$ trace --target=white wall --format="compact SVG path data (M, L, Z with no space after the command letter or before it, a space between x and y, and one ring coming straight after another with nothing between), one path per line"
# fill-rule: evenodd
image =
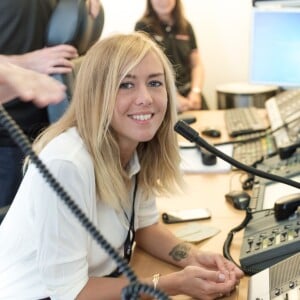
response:
M204 89L204 93L211 108L216 108L217 103L216 94L216 87L220 84L231 82L247 81L248 77L248 61L252 0L182 0L184 5L186 14L194 28L204 64L206 76ZM103 37L116 32L130 32L134 30L134 24L141 16L144 11L146 0L101 0L105 11L105 23L102 36Z

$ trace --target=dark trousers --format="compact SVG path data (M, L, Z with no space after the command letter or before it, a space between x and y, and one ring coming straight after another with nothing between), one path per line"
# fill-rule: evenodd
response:
M6 206L11 204L14 198L22 179L22 167L24 156L20 149L17 147L4 146L6 147L0 147L0 185L1 189L0 198L0 207Z

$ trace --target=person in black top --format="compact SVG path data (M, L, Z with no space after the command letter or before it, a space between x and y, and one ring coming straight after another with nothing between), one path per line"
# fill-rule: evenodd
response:
M202 91L204 80L204 70L192 25L190 23L183 14L183 8L180 0L167 0L163 1L157 0L147 0L146 9L143 16L135 25L135 31L144 31L151 35L157 43L162 47L172 64L176 74L176 84L178 92L178 112L189 110L208 109L203 96Z
M59 0L0 0L0 11L3 12L0 19L0 62L9 62L24 68L30 69L44 74L61 73L67 73L72 71L72 64L69 59L77 57L77 49L70 45L61 45L45 48L45 35L48 22L56 5ZM11 204L22 178L22 171L23 155L21 151L14 143L4 128L0 126L0 184L1 188L0 203L0 207L6 206ZM24 102L17 98L4 104L4 107L21 128L31 141L49 124L47 111L47 107L41 108L37 107L33 102ZM90 12L94 17L97 13L97 2L99 6L99 0L87 0L90 4Z

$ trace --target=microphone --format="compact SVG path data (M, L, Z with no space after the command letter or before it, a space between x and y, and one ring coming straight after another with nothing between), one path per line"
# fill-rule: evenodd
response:
M197 145L206 149L220 158L224 160L232 165L249 173L251 173L260 177L285 184L293 187L300 188L300 183L284 177L279 176L274 174L270 174L263 171L246 165L236 160L220 151L216 148L211 145L202 138L200 137L198 132L189 126L188 124L181 120L180 120L175 123L174 130L188 140L197 144Z

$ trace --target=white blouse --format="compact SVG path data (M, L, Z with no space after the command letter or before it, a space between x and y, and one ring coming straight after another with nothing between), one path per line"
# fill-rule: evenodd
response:
M48 297L65 300L74 299L86 284L90 276L104 276L109 274L116 268L116 264L105 250L97 244L47 183L35 166L31 164L26 173L24 179L9 211L0 228L0 299L30 300ZM88 217L108 242L123 256L123 245L128 232L129 222L122 213L118 213L106 205L96 197L94 170L92 160L75 128L73 128L59 136L49 143L42 152L40 157L54 176L62 185L72 198ZM157 209L155 199L141 200L139 189L135 201L135 229L141 228L157 223L159 215ZM129 174L133 181L140 168L136 152L130 163Z

